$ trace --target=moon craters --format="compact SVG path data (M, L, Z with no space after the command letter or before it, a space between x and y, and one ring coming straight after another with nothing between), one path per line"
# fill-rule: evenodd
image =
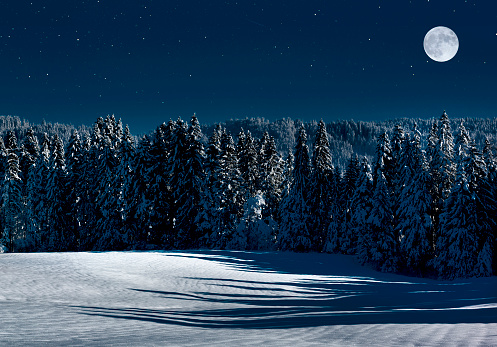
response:
M455 33L450 29L446 27L440 26L432 29L426 34L423 43L424 49L427 55L432 59L438 62L444 62L449 60L453 58L458 51L459 43L458 39Z

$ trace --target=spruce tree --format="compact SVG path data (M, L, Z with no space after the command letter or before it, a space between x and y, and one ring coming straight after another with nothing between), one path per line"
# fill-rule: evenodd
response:
M448 196L454 183L456 166L454 162L454 148L453 137L448 116L444 111L440 119L437 149L434 160L435 167L440 173L439 192L440 190L442 199L445 200Z
M67 246L68 250L76 251L79 247L79 243L81 219L80 208L82 200L80 194L82 190L81 187L84 181L83 174L83 151L80 137L78 131L74 130L69 140L66 151L66 156L65 160L67 171L67 176L65 181L66 187L65 187L67 206L68 210L66 227L67 229Z
M263 147L259 156L260 163L259 164L260 168L261 190L264 197L264 208L262 213L264 218L270 218L276 221L278 208L281 198L282 190L282 186L284 178L284 170L285 163L281 158L277 150L274 137L269 137L268 133L266 132L263 137L264 140Z
M98 187L98 195L96 198L96 240L94 250L120 250L124 249L126 242L122 233L122 220L119 211L119 203L120 191L119 176L117 173L117 167L119 160L118 153L116 147L115 129L113 119L111 118L105 128L101 146L97 169L100 174L100 179Z
M5 146L8 151L13 151L19 158L19 149L18 144L17 137L14 131L10 130L7 134L5 140Z
M291 250L300 252L311 250L312 245L311 236L309 229L310 223L309 196L308 188L311 174L309 152L307 144L307 135L303 126L299 129L299 134L295 150L295 162L293 172L293 181L288 195L282 203L281 221L279 239L279 248L282 250Z
M459 125L457 134L454 141L455 155L458 157L465 157L466 155L467 147L469 144L471 140L468 132L464 126L463 121L461 121L460 125Z
M331 212L331 207L334 202L331 193L333 189L331 185L333 182L333 174L334 168L332 163L332 159L329 147L328 135L326 129L326 125L322 119L318 126L318 131L315 138L313 155L312 160L312 175L309 184L309 212L312 212L312 222L309 226L309 230L311 238L312 249L318 251L322 251L326 240L328 226L330 222Z
M129 242L138 248L142 248L146 247L148 241L149 231L152 227L151 222L151 215L153 207L154 198L150 193L150 184L153 180L150 174L153 163L152 158L150 154L151 150L151 141L150 137L145 135L138 142L136 150L135 160L133 164L134 170L133 179L128 189L130 190L129 199L126 214L126 223L128 227L128 232Z
M265 208L265 200L261 194L257 194L256 196L249 199L244 208L244 214L232 238L228 244L228 249L245 250L258 250L263 251L272 250L275 244L274 241L274 229L276 226L273 220L271 219L264 218L263 211Z
M368 228L371 232L371 240L372 244L371 253L371 259L376 268L384 272L396 272L398 269L398 238L395 232L393 224L393 217L392 206L387 181L380 166L376 173L375 185L372 197L372 208L368 220Z
M459 141L457 160L457 174L456 184L450 194L444 207L444 212L441 218L441 231L437 246L438 255L436 263L438 272L441 277L450 279L459 277L488 276L492 273L492 262L493 244L492 233L493 221L489 214L491 207L490 201L486 200L488 188L487 179L487 169L481 153L468 135L466 143Z
M258 164L259 160L255 141L250 132L244 133L242 131L239 136L237 147L237 154L241 176L240 188L245 202L251 197L254 196L261 186L259 174L260 170Z
M80 162L73 167L79 167L79 180L73 188L77 200L76 207L77 228L79 231L78 240L78 250L91 250L93 247L94 223L95 210L94 191L96 172L94 164L94 148L92 145L92 139L87 133L81 139L81 154L79 157ZM69 177L74 180L75 177ZM73 173L78 171L77 169Z
M338 244L341 252L345 254L356 254L357 238L358 235L354 227L355 222L352 222L353 206L352 198L358 185L356 185L360 172L359 159L357 155L351 157L344 176L343 183L343 202L344 200L343 219L342 223L343 227Z
M478 253L477 244L477 229L478 227L476 217L475 194L470 191L470 186L461 164L458 169L456 182L451 193L447 199L444 206L444 210L440 217L441 226L440 235L437 241L437 252L438 254L435 265L440 277L447 279L453 279L459 277L471 277L475 275L475 270Z
M232 136L224 130L221 136L220 159L220 166L219 185L220 199L218 209L216 216L220 219L214 221L213 224L216 228L212 232L210 237L211 243L217 248L226 248L234 233L238 224L239 219L243 210L242 204L244 200L240 188L240 171L238 167L236 148Z
M469 142L466 156L463 163L468 181L469 188L474 194L474 200L476 211L477 230L476 231L478 257L477 258L475 268L475 276L491 276L493 271L492 269L493 247L493 230L495 227L494 201L489 193L491 189L487 174L488 170L482 154L473 141L468 135Z
M26 189L25 208L25 221L24 226L26 229L26 246L25 250L29 252L38 251L40 247L40 242L39 227L37 217L35 211L37 199L38 187L35 186L36 182L36 163L33 163L28 169L27 175L27 180L25 185Z
M169 164L170 164L169 158L174 130L174 124L171 120L167 125L164 123L156 129L151 139L151 143L149 157L151 167L147 174L152 178L148 188L150 199L152 203L150 214L150 223L148 239L147 243L157 245L162 244L166 247L170 247L172 243L172 237L173 221L170 214L172 202L171 195L172 189L168 185L170 178L168 175L170 170Z
M70 213L67 209L66 190L65 192L67 173L65 163L65 155L64 146L61 140L56 133L52 140L53 147L50 158L46 192L47 203L45 208L48 216L48 228L45 249L49 251L66 251L69 243L71 243L70 238L72 236L67 234L67 217Z
M204 166L205 172L205 188L203 194L202 201L203 205L202 210L203 215L200 217L200 222L198 226L201 237L200 246L207 247L215 247L216 242L220 234L220 209L222 196L221 185L221 138L224 130L218 124L209 138Z
M33 175L34 177L30 185L32 190L34 191L32 204L34 209L34 224L37 226L39 238L39 245L40 249L44 249L47 242L48 230L49 230L48 221L48 213L47 208L48 204L47 189L48 177L50 169L51 145L48 135L44 132L40 151L40 155L36 161Z
M283 173L282 182L280 187L281 195L280 200L277 208L276 215L276 220L279 222L281 219L281 212L282 212L281 208L282 203L288 195L293 182L294 156L290 150L286 159L283 164L283 170L282 175Z
M0 239L0 245L7 247L8 251L13 252L17 250L19 241L23 241L24 237L21 222L21 215L24 211L21 192L21 184L19 163L19 159L15 151L15 147L10 147L7 152L7 166L4 178L2 197L3 227L2 236Z
M125 242L130 246L135 241L131 239L131 235L135 235L136 229L135 220L130 213L130 209L133 204L133 181L136 168L134 167L136 151L134 141L132 137L128 126L126 125L122 136L120 150L120 160L116 170L119 177L119 180L122 184L118 203L118 207L121 215L124 238Z
M396 229L399 222L397 212L402 202L401 192L403 187L403 183L400 176L403 169L402 156L403 149L406 145L406 139L407 135L401 125L397 124L394 129L391 144L391 175L389 183L390 193L392 205L392 210L394 214L393 224Z
M374 181L374 185L376 188L376 179L380 177L377 174L379 169L381 170L386 181L387 186L390 194L391 194L391 188L393 180L394 171L392 154L392 150L390 140L388 134L385 132L379 136L377 140L376 151L376 159L373 172L375 173L373 177Z
M203 165L205 155L203 145L200 140L201 136L200 125L195 114L192 117L186 138L184 158L185 162L178 186L176 196L178 196L177 205L178 207L176 216L177 224L175 225L177 229L177 234L176 247L181 248L185 248L198 247L201 235L200 236L196 225L202 213L202 207L201 200L203 196L205 177Z
M351 235L351 239L357 239L356 253L360 262L364 264L372 261L372 244L371 231L367 222L372 208L372 186L373 180L370 166L366 157L364 157L362 161L356 182L356 186L350 202L350 209L351 213L348 233Z
M34 166L40 154L40 150L38 140L34 134L33 128L29 128L26 132L20 151L21 155L20 159L20 172L22 196L24 207L24 211L22 214L22 227L25 231L24 251L34 251L37 244L37 232L36 228L33 203L35 198L34 195L35 191L32 186L34 177Z
M398 237L395 232L393 206L391 194L392 162L390 143L387 133L384 133L379 136L377 144L376 169L373 180L372 208L368 220L368 228L371 232L371 240L372 244L371 257L373 264L382 271L387 272L394 272L398 270Z
M40 149L37 137L36 137L32 128L29 128L26 132L21 148L20 165L21 173L24 179L23 181L26 181L29 168L35 163L37 159L40 154ZM26 193L23 194L26 195Z
M398 222L397 226L399 235L401 239L400 247L402 262L407 271L419 275L427 274L428 269L428 264L432 257L433 252L432 243L432 230L431 207L432 198L430 192L430 187L431 183L427 165L420 143L421 136L416 127L411 137L407 134L405 144L401 153L400 160L402 169L399 174L400 196L397 214Z
M89 138L83 147L86 154L84 161L84 190L80 193L82 209L82 215L81 219L83 223L80 230L80 250L94 250L96 244L100 238L99 229L97 225L102 218L99 206L100 191L104 178L99 170L101 163L101 157L104 150L105 135L104 128L104 119L100 116L93 126L93 130Z
M435 197L439 200L434 201L434 208L435 220L440 218L436 215L442 212L444 206L444 202L448 197L454 184L456 167L454 160L454 145L452 132L449 118L445 111L444 111L438 124L438 141L432 157L431 166L431 173L436 172L436 175L432 175L434 185L436 186L436 193ZM436 244L436 241L440 232L440 221L439 224L439 229L436 229L434 233L434 241Z
M494 156L494 147L487 137L483 152L483 157L487 170L487 174L484 186L482 190L482 202L487 208L487 213L491 223L491 235L490 244L493 255L492 260L492 265L493 273L497 274L497 163Z
M432 234L430 238L431 246L433 249L435 248L436 238L439 228L439 216L441 212L441 207L440 202L442 199L440 191L441 173L437 164L436 164L439 139L438 136L438 123L436 120L432 125L427 141L426 154L426 158L428 165L428 170L430 177L430 193L432 198L431 205L432 225L433 223Z

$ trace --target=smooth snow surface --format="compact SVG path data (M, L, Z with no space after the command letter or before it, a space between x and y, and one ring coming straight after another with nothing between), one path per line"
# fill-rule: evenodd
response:
M189 346L294 346L320 345L333 346L406 346L411 345L434 346L445 345L484 346L497 345L497 277L444 282L378 273L357 264L354 257L322 254L268 253L216 251L190 251L186 252L128 252L0 254L0 346L40 345Z

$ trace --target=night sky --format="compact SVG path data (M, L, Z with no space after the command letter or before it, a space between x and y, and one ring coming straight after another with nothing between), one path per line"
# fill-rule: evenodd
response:
M273 120L285 117L331 121L338 119L375 120L399 117L438 117L444 109L452 117L480 116L497 117L497 3L492 0L412 0L368 1L336 0L249 1L135 0L42 1L2 0L0 6L0 115L15 115L33 122L48 121L90 125L100 116L114 114L128 124L134 134L143 133L172 118L188 119L195 111L201 123L212 123L229 119L261 116ZM447 26L457 34L461 46L453 59L443 63L432 61L423 51L423 40L426 33L435 26Z

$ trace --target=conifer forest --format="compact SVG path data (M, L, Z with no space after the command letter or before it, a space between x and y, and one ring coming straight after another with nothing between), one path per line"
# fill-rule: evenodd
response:
M382 122L360 122L348 121L304 123L287 119L272 123L257 119L202 126L195 115L187 122L180 119L164 123L148 134L136 137L113 116L98 119L92 128L46 124L34 126L13 117L1 117L0 158L1 181L0 248L5 252L41 252L176 249L214 249L342 253L356 256L360 262L381 271L445 279L495 275L497 267L497 162L494 144L497 128L496 119L450 119L444 111L440 118L428 120L405 119Z

